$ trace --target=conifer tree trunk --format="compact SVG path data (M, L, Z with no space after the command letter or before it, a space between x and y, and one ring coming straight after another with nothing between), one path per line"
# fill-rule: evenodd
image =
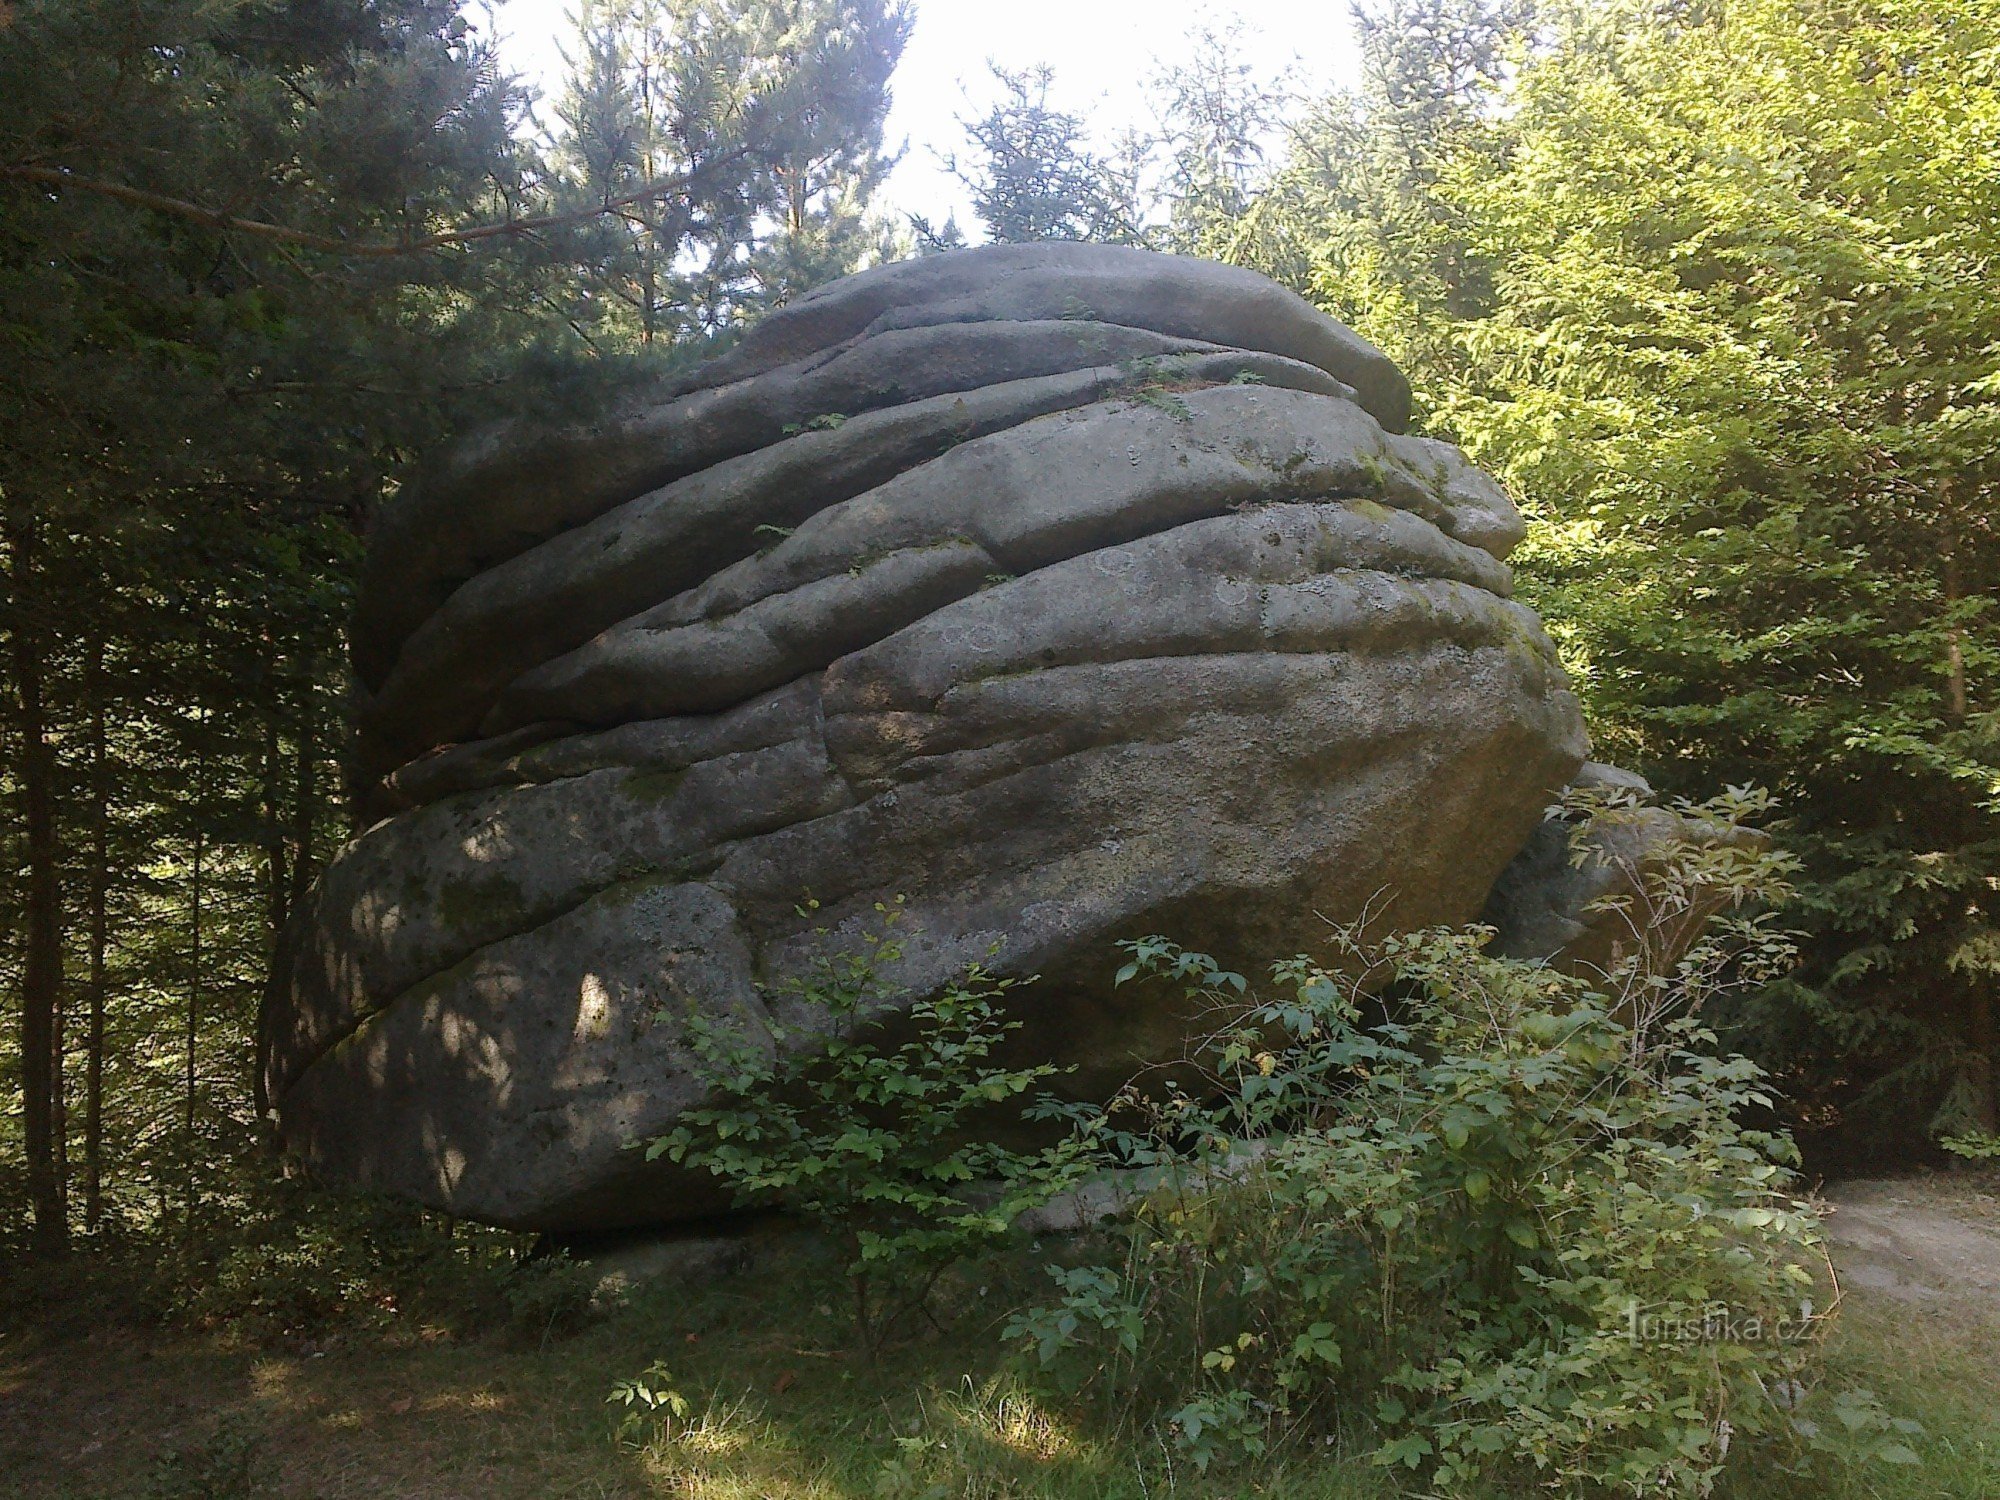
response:
M294 774L293 828L291 838L290 877L278 926L281 930L303 901L316 871L315 834L320 813L317 729L312 683L318 679L309 670L299 711Z
M2000 1134L2000 1089L1996 1089L1995 1066L1995 1019L1991 989L1982 982L1971 996L1968 1043L1973 1054L1973 1096L1971 1107L1975 1127L1989 1136Z
M289 882L289 865L284 801L282 748L278 725L283 706L281 699L274 701L264 719L260 774L260 792L264 861L263 878L266 928L273 937L283 927Z
M1954 503L1954 487L1948 479L1940 488L1947 528L1943 551L1943 588L1947 609L1953 611L1963 596L1959 560L1962 532ZM1954 619L1948 628L1947 667L1950 715L1953 723L1963 723L1968 713L1968 697L1963 627Z
M66 1224L70 1187L68 1083L66 1073L66 1052L70 1015L67 976L58 979L50 1022L50 1052L49 1069L51 1160L58 1198L64 1206Z
M105 1030L108 884L109 878L108 837L109 826L105 720L102 673L103 637L93 636L87 652L85 674L92 811L88 896L88 1009L85 1038L84 1150L83 1179L85 1228L94 1234L101 1225L102 1210L104 1034Z
M13 612L11 634L12 708L19 755L17 774L27 854L26 904L20 994L20 1032L23 1130L35 1246L44 1253L58 1254L67 1247L66 1213L55 1151L56 1029L62 980L62 912L59 841L55 815L55 761L46 725L44 691L47 668L41 613L38 522L29 503L9 495L4 516Z
M204 891L206 844L205 829L198 820L194 831L190 876L190 944L184 1032L182 1122L184 1235L189 1246L193 1244L196 1212L196 1125L200 1004L203 981ZM197 820L204 814L205 755L199 756L191 801Z
M1968 1002L1965 1039L1972 1058L1969 1082L1972 1090L1971 1111L1976 1128L1990 1135L2000 1129L2000 1100L1996 1099L1994 1071L1995 1031L1992 998L1987 982L1975 979ZM1947 531L1943 549L1943 592L1947 610L1953 610L1964 596L1959 556L1964 530L1955 505L1955 486L1947 479L1940 488ZM1970 714L1963 626L1954 619L1947 631L1947 687L1950 722L1961 726Z

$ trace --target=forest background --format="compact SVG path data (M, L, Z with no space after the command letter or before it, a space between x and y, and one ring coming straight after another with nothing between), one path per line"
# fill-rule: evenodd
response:
M0 1248L200 1242L266 1195L277 1175L251 1067L263 979L294 904L344 837L349 683L342 633L367 520L414 460L469 424L531 404L585 406L619 381L711 354L772 306L867 264L982 240L1093 239L1252 265L1362 330L1412 374L1424 430L1456 441L1509 483L1534 523L1517 570L1571 667L1603 757L1687 795L1750 782L1778 793L1801 878L1802 967L1732 1009L1728 1039L1774 1069L1815 1159L1844 1166L1916 1160L1942 1135L1995 1131L1994 986L2000 975L2000 548L1991 519L2000 475L2000 2L1973 0L1378 0L1357 10L1361 83L1267 85L1222 33L1152 79L1154 126L1110 137L1054 103L1050 71L999 72L953 163L979 223L887 214L885 119L912 16L901 0L584 0L547 131L525 128L526 97L452 0L0 0L0 1095Z

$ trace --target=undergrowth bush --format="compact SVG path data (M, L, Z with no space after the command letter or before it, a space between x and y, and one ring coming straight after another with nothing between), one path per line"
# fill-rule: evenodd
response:
M139 1500L247 1500L256 1493L257 1449L255 1435L244 1423L225 1420L200 1439L169 1450L156 1460L140 1493Z
M1976 1163L2000 1160L2000 1137L1975 1130L1942 1137L1939 1144L1949 1153L1964 1160Z
M1786 960L1787 939L1750 903L1782 893L1783 859L1751 841L1687 851L1731 911L1678 956L1647 944L1594 983L1484 952L1485 932L1431 931L1372 939L1356 926L1334 931L1331 962L1280 962L1266 991L1160 938L1134 943L1120 981L1163 980L1230 1017L1205 1056L1210 1092L1123 1100L1142 1123L1115 1136L1121 1158L1162 1178L1122 1232L1121 1254L1100 1263L1052 1267L1057 1298L1020 1314L1008 1330L1052 1376L1118 1426L1161 1428L1197 1464L1331 1442L1371 1444L1378 1463L1423 1471L1434 1493L1472 1495L1518 1480L1568 1493L1706 1494L1731 1452L1756 1445L1762 1462L1795 1462L1816 1441L1913 1462L1897 1428L1866 1393L1815 1390L1815 1349L1827 1317L1817 1216L1798 1190L1790 1141L1744 1123L1771 1105L1753 1063L1717 1054L1697 1012L1719 988L1760 979ZM1639 899L1669 920L1694 891L1686 867L1648 871ZM1393 1020L1364 1024L1374 997L1386 994ZM1755 803L1739 799L1710 810L1726 819Z
M157 1264L167 1315L252 1343L342 1335L419 1337L425 1329L476 1335L501 1327L530 1342L576 1329L591 1310L592 1277L562 1254L533 1256L530 1237L449 1219L389 1200L324 1192L300 1181L276 1184L231 1226L212 1228L195 1244L165 1248Z
M1074 1134L1040 1149L1014 1149L991 1140L980 1126L1011 1106L1017 1110L1059 1069L1047 1064L1010 1069L995 1062L995 1050L1021 1023L1003 1019L1007 995L1022 982L973 966L939 994L905 1002L891 975L902 953L894 932L901 906L885 903L876 907L881 930L865 933L859 947L827 954L776 996L810 1019L806 1026L770 1026L770 1041L697 1016L690 1022L690 1041L716 1106L684 1112L678 1129L648 1144L647 1159L664 1156L727 1181L739 1206L781 1206L826 1231L843 1249L855 1341L869 1355L912 1317L931 1317L930 1296L940 1276L954 1264L999 1242L1020 1216L1070 1188L1093 1164L1086 1139Z

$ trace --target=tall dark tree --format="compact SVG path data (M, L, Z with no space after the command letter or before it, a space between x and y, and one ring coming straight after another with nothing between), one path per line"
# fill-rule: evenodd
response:
M528 183L511 128L517 101L451 6L436 0L186 3L167 0L30 1L7 9L0 52L0 498L6 571L4 691L11 868L4 873L24 920L8 969L17 1017L20 1150L39 1243L53 1249L66 1238L70 1060L81 1047L85 1219L102 1218L107 1094L131 1081L143 1044L106 1015L114 971L130 979L124 1013L158 1037L169 995L182 999L180 1181L194 1183L199 1095L213 1047L200 1022L234 1003L213 959L227 948L229 873L255 845L247 760L260 734L288 743L304 700L329 716L340 687L331 673L345 555L386 466L433 421L450 386L476 378L471 324L506 318L512 258L414 251L412 246L474 220L504 220ZM120 963L110 925L135 907L181 907L166 966ZM326 822L324 805L283 809L285 859L308 862ZM180 756L199 740L210 774L190 779Z
M1803 970L1738 1017L1742 1033L1791 1084L1813 1123L1859 1118L1876 1140L1995 1128L1994 987L2000 980L2000 851L1993 710L1996 485L2000 328L1986 284L1998 248L1990 145L2000 112L1993 8L1896 0L1734 0L1726 6L1547 0L1530 39L1516 7L1462 0L1400 0L1366 20L1367 83L1303 132L1261 251L1322 302L1358 322L1411 369L1436 429L1469 444L1541 518L1516 566L1574 666L1602 747L1677 792L1753 780L1780 793L1807 865L1797 917L1810 934Z
M1240 245L1257 231L1253 210L1270 170L1268 151L1278 140L1288 101L1283 86L1261 78L1244 54L1241 38L1235 31L1208 29L1194 33L1188 59L1162 71L1151 81L1158 121L1150 152L1164 159L1164 180L1157 189L1165 222L1155 237L1162 247L1179 253L1226 260L1234 258Z
M590 181L548 171L522 140L522 98L451 0L23 0L0 6L0 810L0 996L8 1011L0 1083L21 1106L0 1119L0 1240L30 1225L44 1248L59 1249L76 1220L107 1235L144 1223L197 1233L251 1178L241 1170L260 1134L249 1060L261 981L288 917L340 826L347 692L341 636L367 516L411 456L493 407L562 398L546 377L607 363L577 297L610 226L636 219L685 225L699 274L664 292L659 311L701 329L744 318L854 257L854 205L880 172L885 85L908 25L900 7L871 0L680 6L707 29L680 73L688 147ZM687 277L679 250L663 273Z
M1363 65L1360 85L1321 98L1292 129L1285 161L1251 212L1253 227L1238 237L1231 258L1255 265L1335 310L1414 368L1427 372L1463 367L1453 343L1455 324L1488 306L1492 269L1468 246L1463 210L1442 184L1443 174L1498 170L1505 139L1495 115L1512 60L1528 44L1537 9L1535 0L1371 0L1350 7Z
M980 115L959 120L973 147L969 154L948 156L946 167L965 184L989 240L1000 243L1070 240L1140 244L1148 239L1141 193L1145 144L1130 139L1109 150L1094 144L1084 117L1057 108L1049 99L1055 73L1046 65L1015 72L995 65L990 69L1000 97Z
M895 0L587 0L579 13L570 84L558 105L561 188L575 206L613 200L669 172L704 178L700 193L647 200L598 221L586 239L571 312L577 326L611 347L687 344L739 326L763 311L886 252L869 203L894 160L883 150L890 81L912 26L910 7Z
M1557 10L1546 49L1511 92L1505 171L1461 173L1452 186L1486 260L1503 268L1491 312L1465 331L1473 372L1447 412L1552 520L1527 560L1530 585L1588 670L1587 688L1615 741L1670 787L1755 779L1785 796L1808 871L1799 919L1811 934L1806 967L1747 1017L1751 1036L1825 1121L1845 1112L1877 1140L1995 1128L1993 994L2000 975L2000 743L1994 729L2000 585L2000 314L1987 286L2000 244L1991 144L2000 128L2000 16L1981 0L1737 0L1725 7L1606 3Z

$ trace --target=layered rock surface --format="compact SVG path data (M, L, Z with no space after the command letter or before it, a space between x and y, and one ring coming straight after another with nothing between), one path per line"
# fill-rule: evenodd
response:
M1065 1086L1093 1095L1182 1050L1192 1022L1156 996L1112 990L1113 939L1156 931L1245 960L1298 949L1316 919L1375 910L1399 926L1470 920L1586 751L1578 710L1534 615L1507 597L1520 519L1501 490L1448 446L1404 434L1408 389L1379 351L1266 280L1240 270L1102 247L1039 245L943 255L855 276L770 317L725 358L588 423L486 433L399 500L373 536L354 636L368 765L393 811L324 872L265 1020L265 1081L287 1139L322 1172L501 1224L570 1231L691 1218L722 1208L706 1186L626 1150L703 1096L686 1047L692 1012L760 1031L787 979L873 922L877 903L906 896L900 980L922 993L974 961L1043 980L1016 992L1022 1052L1075 1067Z

